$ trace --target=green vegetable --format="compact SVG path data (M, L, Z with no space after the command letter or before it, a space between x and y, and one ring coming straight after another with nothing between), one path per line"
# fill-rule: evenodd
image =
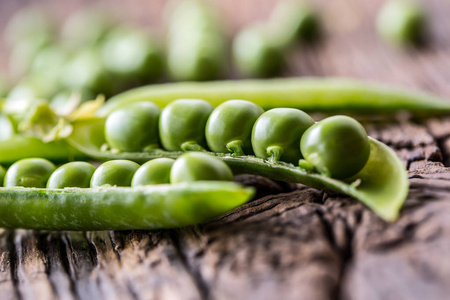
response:
M159 133L161 144L165 149L174 151L191 149L206 146L205 137L205 126L209 116L214 108L206 101L198 99L179 99L169 104L162 110L159 121Z
M145 163L137 170L133 177L131 185L133 187L143 185L161 184L170 183L170 173L174 160L169 158L156 158Z
M230 152L236 155L252 154L252 148L250 140L252 128L256 120L264 111L257 105L251 102L243 100L230 100L223 103L213 110L206 124L205 134L208 147L214 152L225 153Z
M93 187L99 187L104 185L113 186L131 186L131 181L135 173L139 167L137 163L127 160L113 160L104 163L97 168L93 174L91 179L90 186Z
M4 187L31 187L42 188L46 187L47 182L51 174L56 168L53 163L45 159L39 158L28 158L17 161L13 164L8 170L5 175L4 180Z
M296 0L285 0L279 2L276 6L270 17L268 26L271 28L272 36L279 48L284 48L288 47L297 40L310 41L318 37L320 33L320 20L314 8L308 3Z
M2 166L0 166L0 185L3 186L4 179L6 172L5 168Z
M7 228L22 228L48 230L111 230L154 229L180 227L201 223L232 210L250 200L254 193L253 189L243 187L232 182L210 182L183 183L179 184L135 187L131 188L121 187L96 188L82 189L78 188L62 189L8 188L0 188L0 226Z
M47 183L47 188L54 189L60 189L68 187L89 188L90 184L91 178L95 170L94 166L86 162L76 161L78 162L71 162L63 165L56 169L51 175Z
M282 49L272 41L272 37L271 33L263 27L254 25L254 26L246 28L237 34L233 41L232 52L234 62L240 73L247 77L267 77L275 75L279 73L284 63Z
M366 164L370 154L370 146L369 139L362 125L352 118L345 116L334 116L325 119L313 125L306 130L301 138L300 148L307 164L309 164L320 173L335 178L342 179L350 177L358 173Z
M154 104L150 102L142 102L140 103L134 103L127 107L116 111L109 115L105 124L105 136L108 143L114 150L125 151L140 151L147 147L158 147L158 128L159 108Z
M179 3L175 8L168 21L168 26L167 65L170 76L176 80L209 80L218 78L223 74L226 60L225 43L225 39L215 16L208 6L207 1L187 0Z
M153 102L162 108L172 101L181 98L197 98L204 99L215 106L230 99L245 99L253 102L265 109L280 107L287 107L298 108L304 111L342 112L367 113L371 114L396 112L400 110L406 110L418 115L432 115L450 113L450 101L431 94L410 89L404 89L352 79L328 78L285 78L281 79L259 80L231 80L200 83L196 82L163 84L147 86L130 90L111 98L98 110L97 115L101 117L106 116L116 109L134 102L147 101Z
M391 0L390 1L386 1L384 5L378 13L377 22L377 29L380 36L386 41L396 45L401 45L416 44L424 38L426 18L424 10L416 0Z
M161 51L146 33L134 28L122 26L114 29L107 36L102 46L102 61L108 71L119 76L120 80L130 82L131 76L135 82L137 80L147 83L152 80L156 79L162 75L163 65L163 61Z
M331 190L351 196L361 201L371 208L383 219L391 221L396 219L399 211L408 194L408 177L402 162L389 147L373 139L370 139L370 153L369 160L361 171L351 179L341 180L331 178L320 174L314 173L284 162L272 162L250 156L233 156L229 154L209 153L219 158L228 164L235 174L251 174L264 176L276 180L302 183L312 187ZM104 119L91 120L74 122L74 130L68 141L74 147L93 158L105 160L118 159L129 159L141 163L160 157L176 158L185 153L180 151L173 152L156 149L144 152L126 153L113 153L109 151L102 151L101 148L105 141L102 133L104 129Z
M276 108L266 112L259 117L254 124L251 137L251 142L255 155L260 158L268 159L273 162L280 161L296 164L302 156L299 147L300 140L303 134L308 128L314 124L314 120L308 115L301 110L289 108ZM332 149L326 149L332 153Z
M187 152L176 159L171 169L170 176L170 182L173 183L187 182L204 181L233 181L233 173L226 163L215 157L209 154L198 152Z
M75 159L84 159L86 156L70 146L65 141L57 141L46 143L39 138L23 135L15 135L5 140L0 140L0 163L5 164L10 164L18 160L28 157L42 157L50 160L54 162L66 162Z
M79 49L87 47L95 46L102 42L115 23L105 11L106 7L96 6L86 7L72 14L64 23L61 29L62 42L72 48Z
M108 95L112 93L113 89L113 83L111 79L111 75L106 71L104 66L101 62L101 56L97 47L83 49L82 51L78 52L66 62L61 72L60 79L63 87L71 90L82 91L86 89L93 92L95 94L100 93Z
M32 39L37 36L46 36L49 40L54 36L55 27L51 19L51 18L43 8L36 5L29 5L20 10L12 16L12 17L8 22L5 29L5 38L6 42L10 47L25 40Z

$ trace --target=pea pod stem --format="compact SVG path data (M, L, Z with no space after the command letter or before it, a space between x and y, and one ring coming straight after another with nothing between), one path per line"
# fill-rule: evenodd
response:
M223 153L210 153L226 162L232 169L235 174L254 174L281 181L301 183L315 188L331 190L351 196L359 200L368 206L384 220L391 221L397 218L399 211L407 196L409 188L409 184L407 174L401 161L389 147L374 139L370 139L371 150L369 160L363 169L353 178L344 181L331 178L320 174L314 173L287 163L279 162L272 162L251 156L235 156ZM103 136L97 133L102 132L104 119L94 119L87 122L74 123L74 131L68 142L75 148L89 156L100 160L127 159L142 163L160 157L176 158L185 152L179 151L173 152L161 150L154 150L147 152L131 152L113 153L99 149L104 142Z
M175 99L184 98L200 98L208 101L215 106L230 99L245 99L253 102L266 109L278 107L289 107L298 108L308 112L314 111L331 112L380 113L389 113L406 110L418 115L446 114L450 112L450 101L428 93L368 82L354 79L301 77L303 78L294 78L234 80L207 82L192 82L157 84L133 89L113 97L102 107L97 112L97 116L102 117L106 116L113 111L130 103L142 101L152 101L162 108Z
M234 156L241 156L245 155L243 150L242 148L243 142L240 140L236 140L229 142L226 146L226 148L231 152L232 152Z
M247 202L254 195L254 190L232 182L219 182L210 181L206 182L183 183L168 185L158 185L129 188L124 187L47 189L25 188L0 188L0 226L7 228L18 228L52 230L119 230L142 229L155 229L179 227L201 223L209 220Z

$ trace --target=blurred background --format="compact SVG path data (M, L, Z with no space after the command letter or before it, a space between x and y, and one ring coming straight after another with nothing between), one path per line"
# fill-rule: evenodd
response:
M193 1L131 0L127 1L47 0L34 1L2 0L0 4L0 30L1 34L0 61L1 94L11 99L27 97L44 98L56 102L65 101L76 93L84 100L93 98L100 92L108 97L135 86L161 82L174 81L291 76L337 76L354 77L428 90L450 98L450 2L440 0L412 1L417 7L410 9L410 4L387 12L383 20L380 13L389 1L374 0L262 1ZM400 24L403 17L409 20L407 25ZM410 32L420 32L417 37Z

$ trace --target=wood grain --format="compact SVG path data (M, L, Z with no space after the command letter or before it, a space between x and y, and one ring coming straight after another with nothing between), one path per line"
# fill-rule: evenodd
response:
M372 121L365 124L370 135L391 146L402 159L411 176L411 190L399 220L393 223L384 223L360 203L350 198L297 185L288 185L253 176L240 176L237 180L260 188L257 199L230 213L203 225L174 230L113 232L41 232L20 230L0 232L0 299L396 299L448 299L450 270L450 186L450 119L446 117L417 120L404 115L388 121ZM450 2L439 0L422 1L430 16L430 38L426 47L418 49L394 49L377 38L373 24L376 13L382 2L369 0L321 0L315 2L325 22L325 35L319 43L312 45L297 45L289 51L289 62L282 76L347 76L427 90L450 98ZM268 16L276 1L216 1L230 36L245 25ZM145 24L163 36L162 0L135 0L126 2L115 0L108 2L111 8L120 11L122 18ZM44 5L57 12L60 19L88 1L76 0L67 1L47 0ZM8 1L0 3L0 26L4 25L8 16L19 7L35 1ZM240 77L231 70L229 77Z

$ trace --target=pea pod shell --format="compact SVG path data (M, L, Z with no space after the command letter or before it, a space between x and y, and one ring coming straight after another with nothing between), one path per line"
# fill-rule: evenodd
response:
M406 110L418 115L448 114L450 110L450 101L425 92L406 89L354 79L302 77L298 78L235 80L207 82L193 82L158 84L133 89L115 96L108 100L97 112L98 117L106 116L118 108L133 102L144 101L153 102L162 108L175 99L184 98L199 98L209 101L214 107L230 99L244 99L254 102L266 110L277 107L287 107L298 108L304 111L342 112L369 113L369 114L395 112L402 110Z
M0 188L0 226L7 228L21 228L45 230L119 230L142 229L154 229L180 227L204 222L235 208L250 200L254 193L253 189L243 187L233 182L214 182L208 181L185 184L145 186L130 188L118 187L82 189L78 188L56 189L14 188Z
M409 184L407 173L401 161L389 147L374 139L370 138L370 154L368 162L362 170L352 178L345 181L335 179L315 173L311 173L290 164L282 163L271 163L265 160L249 156L234 157L228 154L210 153L220 158L230 166L234 174L251 174L264 176L276 180L301 183L316 188L330 190L348 195L359 200L369 207L384 220L391 221L395 220L408 194ZM153 150L148 152L130 153L120 153L116 154L99 150L105 139L97 133L103 130L104 119L93 119L86 122L79 122L74 124L74 132L68 140L71 145L93 158L105 160L118 159L129 159L141 163L155 158L162 157L176 158L185 152L173 152L158 150Z

